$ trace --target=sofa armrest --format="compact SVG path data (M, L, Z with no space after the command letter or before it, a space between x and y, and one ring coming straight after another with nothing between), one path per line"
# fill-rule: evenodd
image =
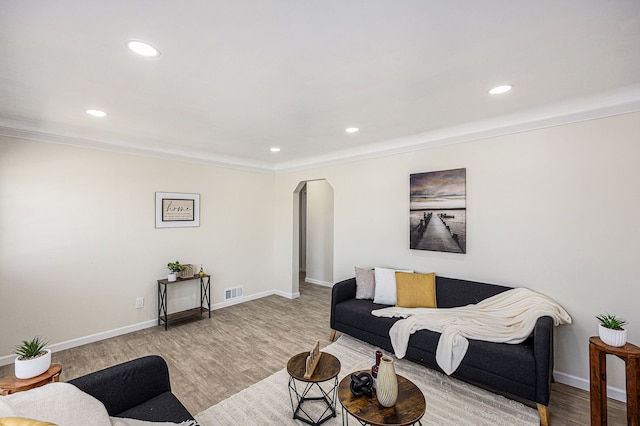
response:
M339 282L334 285L332 289L331 310L330 323L330 327L335 330L334 323L334 312L336 304L350 299L354 299L356 295L356 282L355 278L352 278Z
M110 416L119 414L137 406L165 392L170 391L169 371L166 362L159 356L154 355L143 357L107 368L69 381L70 383L99 400L104 404Z
M549 403L551 388L551 383L553 378L554 358L553 336L554 328L553 319L549 315L538 318L533 332L534 340L534 355L536 366L536 376L537 380L536 387L536 402L545 406Z

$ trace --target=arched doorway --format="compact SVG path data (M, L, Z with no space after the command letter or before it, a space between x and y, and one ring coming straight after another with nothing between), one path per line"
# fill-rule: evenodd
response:
M334 228L334 192L332 187L325 178L316 180L301 181L297 186L294 192L294 227L293 258L295 278L294 292L300 291L300 282L331 286L333 282Z

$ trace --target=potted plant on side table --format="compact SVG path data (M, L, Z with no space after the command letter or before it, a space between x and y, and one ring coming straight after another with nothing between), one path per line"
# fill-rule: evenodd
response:
M184 266L179 263L179 261L174 262L176 263L168 263L167 266L171 272L171 273L168 274L168 282L172 282L176 281L177 274L184 270Z
M600 323L599 326L599 338L606 344L616 347L620 347L626 345L627 335L627 331L622 327L627 325L627 321L621 318L617 318L615 315L611 315L607 313L596 316Z
M27 379L35 377L47 371L51 364L51 350L44 347L49 343L41 340L40 337L36 337L29 341L24 341L19 345L15 347L15 352L17 356L15 360L15 376L19 379Z

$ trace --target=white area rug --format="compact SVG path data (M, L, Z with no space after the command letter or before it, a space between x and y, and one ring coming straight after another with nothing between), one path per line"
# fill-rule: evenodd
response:
M394 357L396 372L411 380L422 390L426 400L426 412L422 420L423 425L447 425L490 426L539 425L539 417L536 409L449 377L443 374L403 359L399 360ZM194 416L202 426L239 425L301 425L306 424L292 418L292 410L288 388L289 374L284 369ZM368 369L375 363L375 352L376 348L344 334L336 342L321 350L337 356L341 363L340 379L354 371ZM340 402L336 401L336 417L330 419L322 425L342 425ZM351 418L350 423L357 424L356 418Z

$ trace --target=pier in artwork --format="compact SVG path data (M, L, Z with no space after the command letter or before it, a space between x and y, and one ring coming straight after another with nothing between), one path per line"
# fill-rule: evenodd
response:
M452 231L450 226L446 224L447 219L455 217L444 213L424 212L422 217L417 225L415 225L411 231L411 249L439 251L458 253L466 252L460 242L458 234Z

